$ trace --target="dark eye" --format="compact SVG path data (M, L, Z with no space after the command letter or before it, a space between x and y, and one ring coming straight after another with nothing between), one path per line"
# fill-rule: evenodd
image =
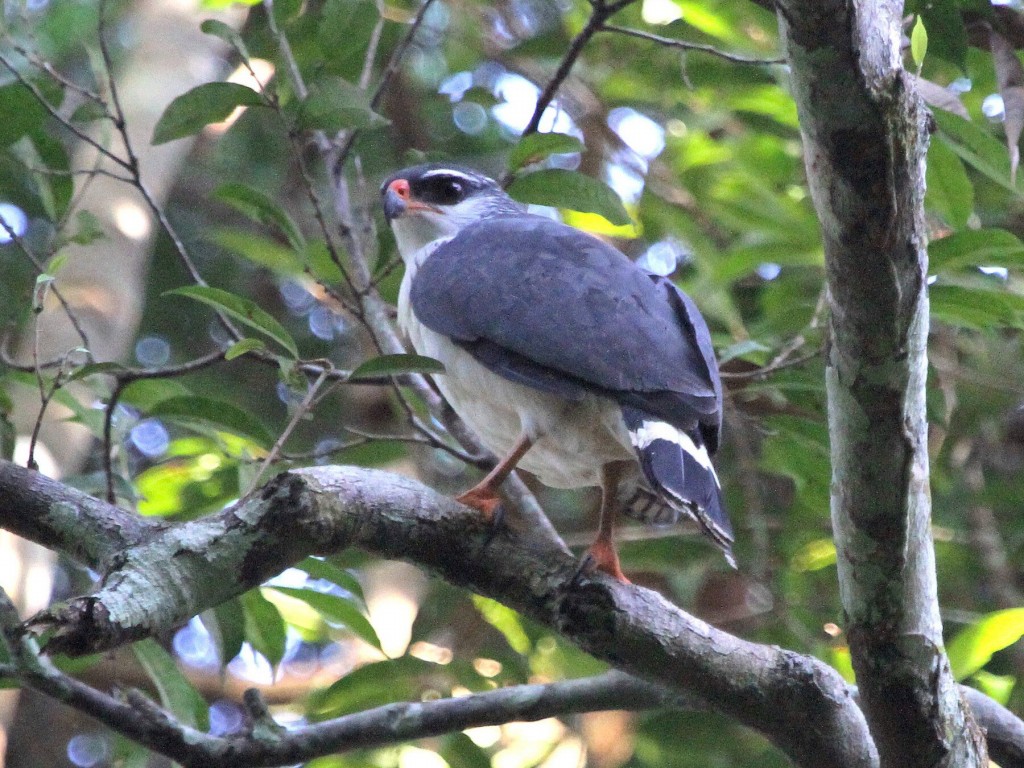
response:
M465 199L467 191L466 183L462 180L450 177L438 176L425 179L420 182L421 189L416 191L419 198L423 201L437 205L455 205Z

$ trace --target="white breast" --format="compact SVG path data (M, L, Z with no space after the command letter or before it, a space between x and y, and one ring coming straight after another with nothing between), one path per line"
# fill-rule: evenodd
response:
M603 397L591 394L578 401L571 401L508 380L490 371L446 337L431 330L419 322L412 310L409 298L412 281L419 266L441 242L426 246L406 261L406 273L399 292L398 321L417 353L439 360L446 366L446 373L435 377L439 388L452 407L480 438L486 447L500 457L508 453L522 432L527 431L537 441L518 465L551 487L570 488L600 485L600 467L607 462L634 459L635 455L617 403Z

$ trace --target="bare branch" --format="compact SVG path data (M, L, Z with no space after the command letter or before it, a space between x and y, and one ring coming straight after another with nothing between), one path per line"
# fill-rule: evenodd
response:
M619 0L619 2L609 4L603 0L596 0L592 5L592 11L585 25L570 43L555 73L541 92L531 118L523 132L523 136L527 136L537 131L543 114L554 98L562 84L568 76L584 48L593 36L602 29L609 18L623 8L630 4L633 0Z
M784 57L767 59L747 57L723 51L710 45L695 43L662 36L640 30L608 24L604 24L599 31L612 32L653 42L663 46L676 48L681 50L702 52L717 57L734 64L763 66L786 63Z
M0 494L3 498L0 508L0 527L52 549L64 552L78 561L92 568L101 570L107 567L117 553L140 542L165 526L161 522L146 519L84 494L69 498L64 487L42 475L6 462L0 462Z
M179 722L138 691L129 690L123 700L106 695L61 672L48 661L34 656L32 648L8 622L3 628L4 639L14 649L20 664L0 665L0 674L13 678L96 719L130 739L170 757L188 768L254 768L295 764L331 753L384 746L513 720L532 721L554 716L610 709L645 709L661 706L685 706L691 702L658 686L614 671L591 678L540 685L519 685L463 697L382 706L320 723L289 729L263 729L217 737L198 731ZM254 720L275 724L255 688L245 693L246 706ZM0 605L14 608L4 594L0 593Z

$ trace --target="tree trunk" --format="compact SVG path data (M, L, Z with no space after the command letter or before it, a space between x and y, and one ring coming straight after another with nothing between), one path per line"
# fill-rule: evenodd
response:
M830 315L830 342L826 371L832 463L832 514L846 627L863 706L884 767L987 766L984 740L957 689L944 654L930 526L930 506L925 399L928 322L926 233L923 212L925 156L931 119L913 89L912 78L902 69L900 45L901 2L780 0L779 13L800 119L809 183L824 235Z

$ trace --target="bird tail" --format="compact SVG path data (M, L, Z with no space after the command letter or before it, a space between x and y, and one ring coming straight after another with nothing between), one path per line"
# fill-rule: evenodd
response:
M653 522L670 522L665 507L675 511L675 520L680 513L696 521L702 530L722 551L730 565L737 566L730 550L734 539L732 528L722 502L720 484L699 430L684 431L639 410L626 406L622 410L631 441L636 452L645 478L662 504L652 504L648 498L645 517Z

